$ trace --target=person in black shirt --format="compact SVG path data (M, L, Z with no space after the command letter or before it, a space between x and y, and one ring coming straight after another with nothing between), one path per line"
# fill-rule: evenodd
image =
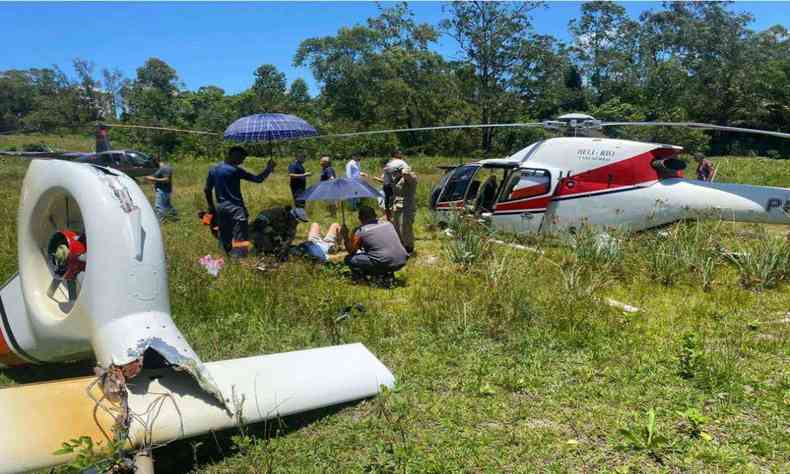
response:
M302 196L306 188L307 177L311 176L312 173L306 171L303 165L305 157L302 153L296 157L296 159L289 165L288 170L290 181L290 187L294 201L295 206L303 208L305 204Z
M320 159L321 172L320 175L320 181L322 182L336 179L336 175L335 171L331 165L331 162L329 156L322 156ZM336 202L330 202L328 206L328 211L331 217L336 216L337 206Z

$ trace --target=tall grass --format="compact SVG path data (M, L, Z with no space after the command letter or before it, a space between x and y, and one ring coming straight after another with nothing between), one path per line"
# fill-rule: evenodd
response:
M786 238L765 235L760 238L743 242L739 247L738 251L728 256L738 270L740 284L745 288L759 291L775 287L781 282L787 280L790 275L790 246Z

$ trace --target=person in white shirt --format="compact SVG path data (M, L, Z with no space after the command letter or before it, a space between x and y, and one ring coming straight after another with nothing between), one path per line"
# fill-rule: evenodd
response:
M348 179L359 180L368 176L367 174L361 171L361 161L362 157L358 154L353 154L351 158L346 165L346 176ZM359 199L352 199L348 201L351 209L357 209L359 203Z

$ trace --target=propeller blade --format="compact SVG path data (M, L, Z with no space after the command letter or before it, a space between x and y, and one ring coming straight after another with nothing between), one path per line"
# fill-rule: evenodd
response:
M745 133L760 134L790 139L790 133L735 127L724 126L693 122L601 122L600 127L623 126L655 126L676 127L696 129L728 131Z
M497 124L476 124L439 126L381 130L358 132L343 133L315 136L302 138L302 140L333 138L342 138L360 136L394 133L415 132L423 131L446 130L463 129L486 128L517 128L540 127L546 127L546 123L542 122L536 122L534 123L519 123Z
M67 280L66 283L67 283L68 297L69 301L75 301L78 295L77 288L77 281L75 280Z

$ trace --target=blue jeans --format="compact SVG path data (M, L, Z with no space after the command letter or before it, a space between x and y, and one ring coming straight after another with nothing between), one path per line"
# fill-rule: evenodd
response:
M164 218L170 215L177 216L177 211L173 207L171 203L171 193L165 191L160 189L155 189L155 211L157 215L160 219Z

